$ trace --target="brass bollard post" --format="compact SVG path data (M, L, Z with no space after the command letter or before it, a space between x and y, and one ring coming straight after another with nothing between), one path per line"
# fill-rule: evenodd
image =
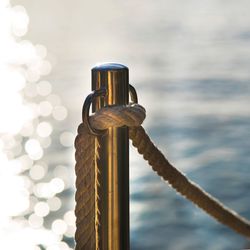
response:
M97 233L99 248L102 250L129 250L129 140L127 127L121 128L109 128L107 132L102 136L98 136L95 143L100 145L99 154L96 151L95 158L96 156L95 164L99 172L98 179L100 186L98 193L99 198L98 205L100 212L100 217ZM107 63L96 66L92 70L92 90L96 90L101 88L105 88L107 92L106 97L97 97L93 103L93 112L108 105L124 105L128 104L129 98L129 89L128 68L124 65L113 63Z

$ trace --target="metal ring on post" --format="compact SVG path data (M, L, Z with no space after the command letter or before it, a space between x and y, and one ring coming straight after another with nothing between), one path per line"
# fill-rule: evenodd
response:
M132 101L132 102L137 104L138 102L137 92L136 91L134 87L130 84L129 85L129 91L130 97Z
M96 90L92 92L92 93L87 96L84 102L82 110L82 120L87 126L92 135L98 136L102 135L107 131L105 130L99 130L92 127L90 123L89 114L90 107L93 101L93 99L100 96L100 97L104 97L105 96L107 92L106 89L102 88L97 90Z
M87 96L83 105L82 112L82 118L83 122L85 122L88 128L92 135L99 136L104 134L106 130L99 130L92 127L90 123L89 117L89 113L90 107L93 101L93 99L99 96L104 97L106 94L106 89L102 88L92 92L92 93ZM129 92L131 99L133 103L138 103L138 99L137 94L135 88L131 85L129 83Z

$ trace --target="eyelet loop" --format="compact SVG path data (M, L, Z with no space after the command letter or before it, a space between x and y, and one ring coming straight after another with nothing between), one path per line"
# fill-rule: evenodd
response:
M104 97L106 94L106 89L102 88L97 90L96 90L92 92L92 93L88 95L84 102L82 110L82 120L87 126L92 135L98 136L102 135L107 131L105 130L99 130L91 126L90 121L89 113L90 107L94 99L94 98L99 97Z
M136 103L137 105L138 101L137 93L134 87L130 84L129 85L129 91L130 97L132 101L132 103Z
M90 133L96 136L100 136L105 134L106 130L99 130L91 126L90 121L89 113L90 109L90 107L95 97L105 97L107 93L106 89L105 88L101 88L92 92L92 93L87 96L84 102L82 110L82 121L86 124L88 129L89 129ZM132 101L132 103L138 103L137 93L136 92L135 88L131 85L129 83L129 94Z

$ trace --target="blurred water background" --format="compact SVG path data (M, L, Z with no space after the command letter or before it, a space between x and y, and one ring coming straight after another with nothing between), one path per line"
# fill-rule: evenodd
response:
M250 218L249 193L250 137L250 70L250 1L219 0L191 1L171 0L119 1L45 0L41 1L27 0L1 0L0 5L0 111L1 115L0 136L0 249L47 250L68 250L74 248L74 153L73 142L77 127L81 120L81 107L85 97L90 91L90 70L97 62L112 61L120 62L130 67L130 81L137 89L139 101L147 110L147 117L144 126L154 141L168 157L171 162L209 192L242 215ZM131 250L164 249L176 250L197 249L218 250L243 249L247 247L247 240L216 222L190 203L178 195L158 177L132 147L130 151L131 172Z

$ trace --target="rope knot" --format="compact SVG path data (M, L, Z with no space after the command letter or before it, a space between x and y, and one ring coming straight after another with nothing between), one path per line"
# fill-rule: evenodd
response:
M99 110L94 114L90 117L90 122L91 126L95 128L100 130L104 130L111 127L120 127L125 126L132 127L136 127L140 126L143 122L146 116L146 112L145 110L141 105L137 104L127 104L129 105L113 106L107 106Z

